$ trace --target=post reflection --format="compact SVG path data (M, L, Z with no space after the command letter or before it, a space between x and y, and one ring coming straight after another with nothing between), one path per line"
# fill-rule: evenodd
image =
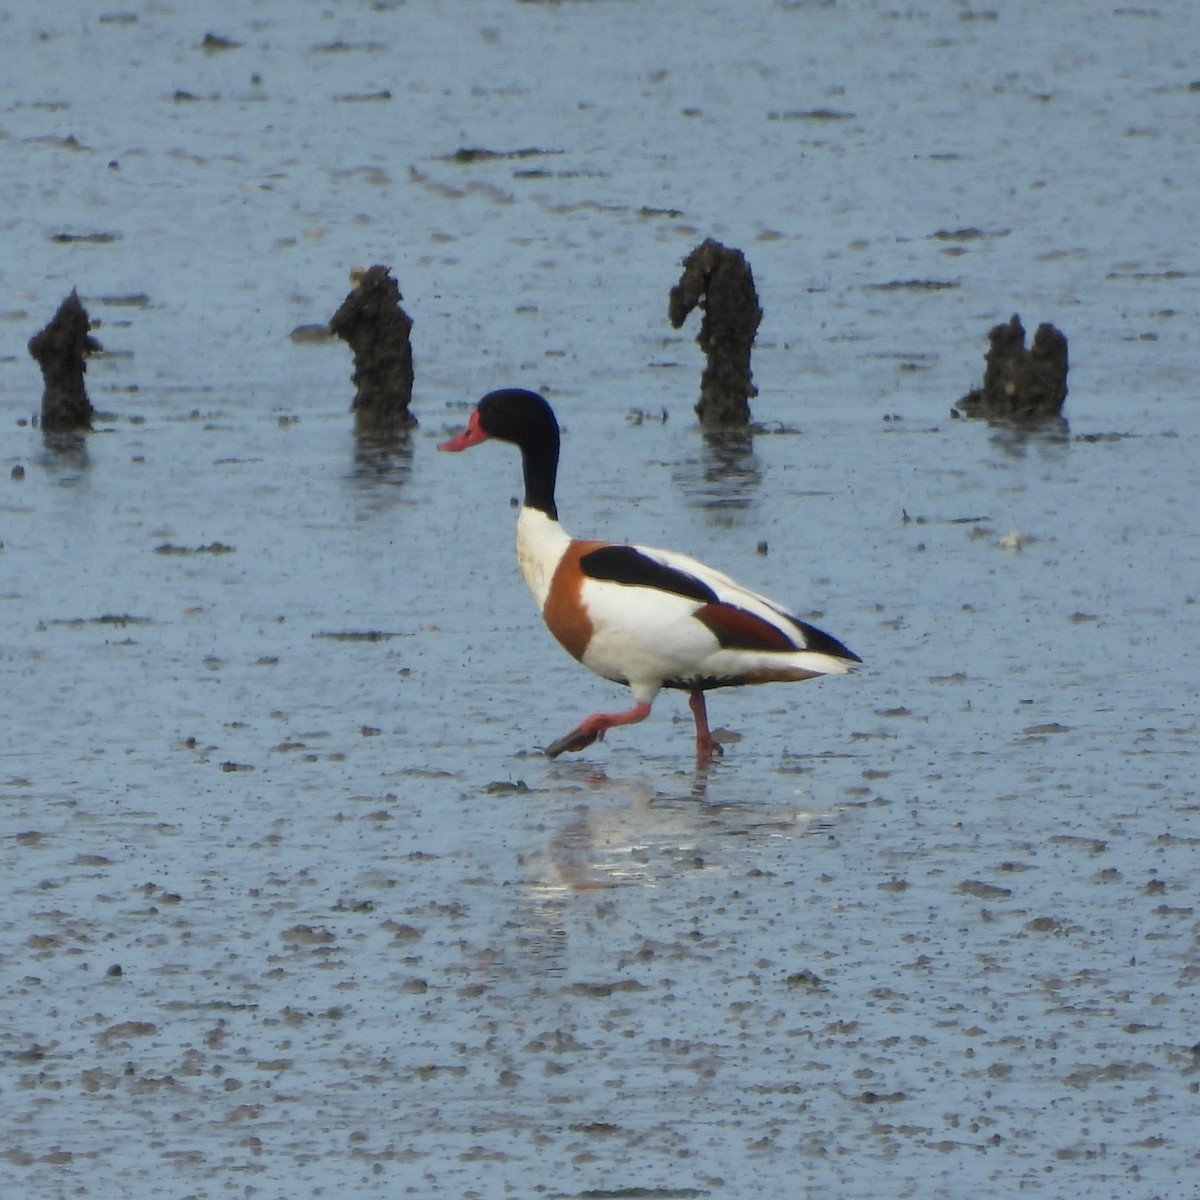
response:
M412 473L414 446L411 434L403 430L388 432L375 430L371 432L355 432L353 463L350 479L365 491L380 497L390 495L407 483Z
M762 468L754 449L752 432L744 429L704 432L699 457L686 457L676 464L673 476L689 504L699 509L714 511L751 509L757 502L759 489L762 482Z

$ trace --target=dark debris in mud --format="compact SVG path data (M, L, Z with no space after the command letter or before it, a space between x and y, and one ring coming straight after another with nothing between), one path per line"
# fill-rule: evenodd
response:
M768 114L768 120L779 121L843 121L855 118L855 113L826 107L819 107L814 109L773 111Z
M494 150L482 147L461 147L452 153L442 156L442 160L463 164L468 164L482 161L516 159L555 155L560 155L565 152L558 150L552 150L535 147L526 147L509 150Z
M153 618L128 614L111 614L108 613L93 617L61 618L54 618L44 622L45 625L76 627L94 624L122 627L130 625L148 625L153 623Z
M333 97L334 103L361 103L390 102L392 94L388 88L374 92L368 93L345 93Z
M389 640L400 635L393 632L376 630L356 631L320 631L312 635L313 638L351 642L376 642Z
M219 542L213 542L209 544L192 547L181 546L171 543L163 543L156 547L153 553L170 556L185 556L197 554L210 554L217 555L233 553L235 547Z
M985 881L971 879L961 882L955 890L963 894L972 896L979 899L994 900L1007 898L1012 895L1012 889L989 883Z
M209 32L204 35L200 48L207 52L219 52L239 48L241 43L227 37Z
M69 244L80 243L98 245L110 244L119 240L121 236L115 232L99 231L84 233L75 233L62 231L51 235L50 240L57 244Z
M956 288L960 285L954 281L931 279L914 279L892 280L869 285L873 290L884 291L938 291Z
M331 340L334 336L329 326L316 323L309 323L295 327L289 335L290 340L297 344L324 344Z

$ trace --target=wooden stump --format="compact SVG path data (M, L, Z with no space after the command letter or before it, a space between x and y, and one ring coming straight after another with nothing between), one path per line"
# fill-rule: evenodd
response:
M750 422L749 398L757 395L750 368L751 349L762 315L750 267L743 254L708 238L684 260L682 276L669 295L669 317L673 327L679 328L697 305L704 311L697 342L707 357L696 410L702 424L711 427L727 426L746 427Z
M413 322L400 305L401 294L387 267L375 265L356 277L354 287L330 321L330 330L349 344L354 354L355 368L352 378L357 390L352 406L358 432L376 436L405 431L418 423L408 410L411 403L414 373L410 334Z
M42 371L44 386L40 426L47 433L67 433L91 430L93 411L84 382L87 355L102 349L100 343L90 335L90 320L74 289L44 329L29 340L28 349Z
M1068 346L1066 337L1052 325L1044 323L1038 327L1031 348L1025 348L1025 329L1015 313L1009 322L995 326L989 333L989 347L982 387L973 390L957 402L955 409L964 416L1013 421L1019 423L1035 423L1058 418L1067 394Z

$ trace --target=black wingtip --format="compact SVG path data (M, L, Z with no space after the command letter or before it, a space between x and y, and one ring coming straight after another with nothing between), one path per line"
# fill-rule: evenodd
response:
M792 618L803 632L805 639L805 650L825 654L831 657L854 663L862 663L862 659L836 638L820 629L807 623Z

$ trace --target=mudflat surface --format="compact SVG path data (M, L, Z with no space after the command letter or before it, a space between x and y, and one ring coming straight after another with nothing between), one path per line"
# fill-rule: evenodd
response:
M1075 28L1050 6L751 4L561 3L300 7L269 0L253 6L132 4L96 17L10 11L0 22L3 307L0 317L0 1186L26 1196L996 1196L1192 1198L1197 1170L1197 516L1195 143L1200 15L1190 3L1103 9ZM686 704L664 695L650 720L571 760L546 761L537 750L621 694L565 658L538 623L511 557L518 464L507 447L435 454L481 392L508 383L545 390L566 426L560 507L571 530L689 550L795 607L864 656L858 677L712 695L727 757L697 775ZM683 257L707 235L745 250L765 309L753 362L761 433L742 444L707 444L691 418L702 364L693 323L672 331L665 309ZM354 265L390 264L414 319L416 433L392 452L354 443L348 350L290 341L293 327L329 319ZM1068 427L1030 436L947 417L952 402L980 381L987 329L1017 312L1070 338ZM87 370L97 432L48 444L31 424L41 385L24 345L76 286L106 350Z

